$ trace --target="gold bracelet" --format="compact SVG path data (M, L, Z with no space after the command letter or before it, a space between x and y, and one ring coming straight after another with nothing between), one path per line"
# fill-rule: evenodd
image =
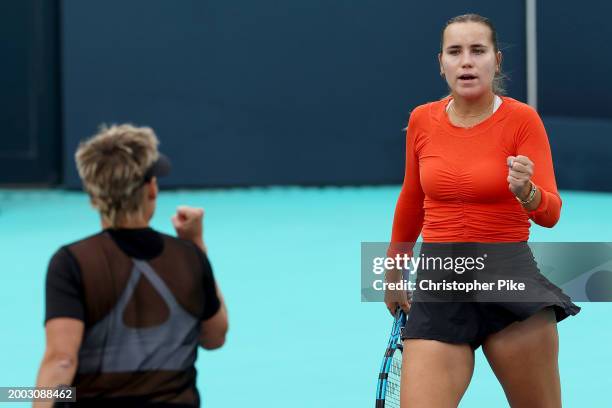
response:
M534 199L537 191L537 187L534 183L530 181L531 185L531 189L529 194L526 200L522 200L517 196L514 197L524 206L530 204Z

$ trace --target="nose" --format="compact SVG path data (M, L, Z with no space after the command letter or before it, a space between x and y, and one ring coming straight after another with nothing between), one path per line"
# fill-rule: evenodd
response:
M474 64L473 63L471 54L468 49L468 51L462 52L461 55L460 63L462 67L470 67Z

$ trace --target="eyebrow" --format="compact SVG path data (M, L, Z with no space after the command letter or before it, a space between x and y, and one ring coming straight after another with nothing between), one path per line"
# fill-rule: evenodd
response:
M468 47L472 48L487 48L487 46L483 44L479 44L473 44ZM455 49L459 49L463 47L460 45L452 45L445 48L448 50Z

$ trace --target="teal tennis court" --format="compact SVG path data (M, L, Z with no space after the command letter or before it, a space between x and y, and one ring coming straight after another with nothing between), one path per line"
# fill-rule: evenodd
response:
M270 407L372 407L381 355L392 321L383 304L360 302L360 242L365 241L385 241L389 239L392 217L399 187L371 188L282 188L162 192L152 226L164 232L173 233L169 218L179 203L205 207L205 235L216 276L225 294L230 316L230 330L227 343L221 350L210 352L200 351L198 361L198 384L204 406L217 407L265 406ZM44 347L43 315L45 270L50 257L59 246L96 232L100 227L96 212L90 208L85 193L51 190L0 190L0 242L3 278L0 288L0 307L3 325L0 340L0 383L4 386L33 386ZM582 313L560 323L560 365L564 407L602 407L608 405L612 376L608 365L612 358L612 327L609 322L612 305L605 303L581 303ZM612 194L561 191L564 202L560 223L550 230L533 225L531 241L610 241L612 228ZM460 407L507 407L504 393L479 349L473 380Z

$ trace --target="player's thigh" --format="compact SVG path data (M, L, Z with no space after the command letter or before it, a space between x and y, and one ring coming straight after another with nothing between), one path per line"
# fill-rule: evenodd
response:
M401 396L402 408L422 407L433 408L438 408L456 407L466 390L472 376L474 367L474 352L468 344L453 344L434 340L416 339L408 339L403 342L403 355L401 385Z
M561 407L560 384L558 364L558 334L555 316L553 309L547 308L537 313L524 321L514 323L500 331L487 337L483 344L483 351L496 376L499 380L512 407L522 407L554 408Z

